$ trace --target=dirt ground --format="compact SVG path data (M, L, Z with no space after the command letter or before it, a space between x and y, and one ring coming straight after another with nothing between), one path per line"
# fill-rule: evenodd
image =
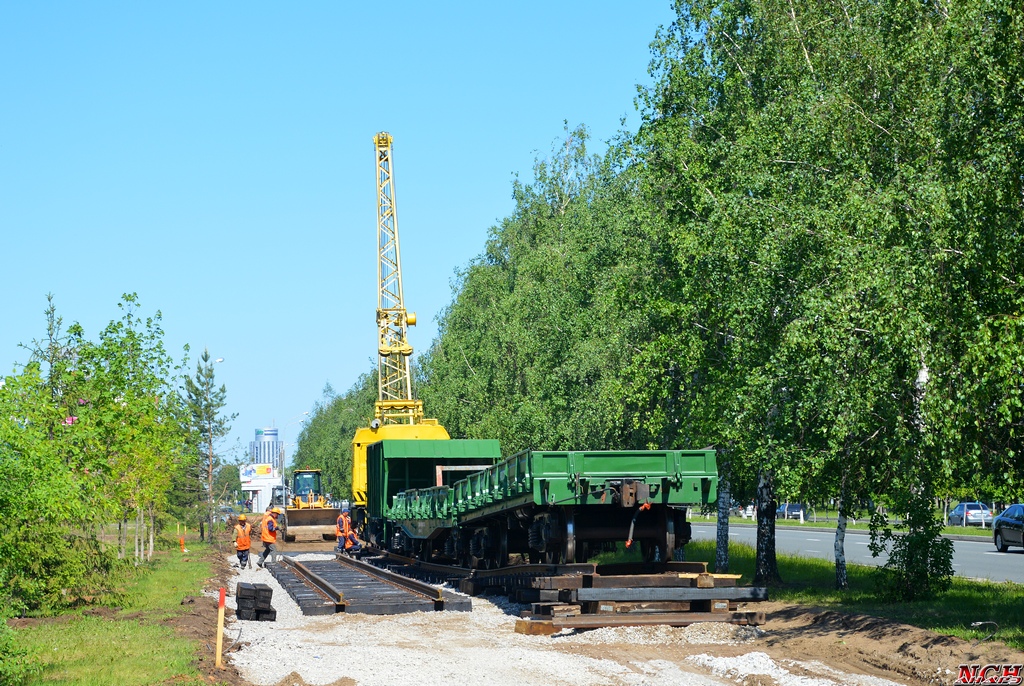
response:
M740 645L675 645L671 646L623 644L575 645L570 648L575 653L592 653L594 657L616 660L681 659L689 654L709 653L725 657L760 651L777 660L819 663L846 673L876 676L912 686L954 683L959 664L1019 664L1024 662L1024 654L994 642L970 642L883 619L814 608L769 602L756 604L756 609L767 611L768 623L762 627L764 635L752 643ZM230 663L223 671L214 667L216 601L210 597L185 598L189 612L168 621L180 634L198 640L197 665L208 680L233 686L249 684ZM209 582L211 589L227 585L233 573L223 555L214 561L217 576ZM330 550L334 544L283 544L282 552ZM770 676L745 678L741 686L776 686ZM278 682L278 686L309 686L296 673ZM239 650L228 637L225 642L226 651ZM338 686L355 685L350 678L336 682Z
M799 674L802 665L818 663L845 673L873 676L912 686L953 684L959 664L1024 664L1024 654L994 642L970 642L883 619L814 608L770 602L752 605L769 616L762 635L753 641L739 645L660 645L625 643L564 646L564 650L625 664L639 660L681 660L690 655L710 653L717 657L733 657L759 650L777 661L785 661L794 674ZM230 655L242 649L245 644L233 645L231 636L224 637L225 669L215 667L216 598L206 595L185 597L181 603L189 608L182 615L162 621L180 635L197 641L196 664L205 681L233 686L249 686L252 682L246 680L231 663ZM212 559L215 575L209 582L207 591L214 592L220 587L229 587L233 573L229 564L229 546L224 546L221 553ZM282 545L282 552L330 550L334 544L318 544ZM778 686L771 676L752 675L739 682L743 686ZM296 672L278 682L278 686L309 686ZM352 678L335 681L336 686L356 686ZM440 641L458 640L458 636L437 636ZM12 620L14 626L34 620ZM102 608L92 613L103 615ZM425 643L422 650L431 650Z

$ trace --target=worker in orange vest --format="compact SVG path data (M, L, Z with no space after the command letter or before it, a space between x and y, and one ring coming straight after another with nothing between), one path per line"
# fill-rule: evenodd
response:
M239 568L251 567L251 563L249 556L251 545L251 533L252 527L248 522L245 514L240 514L237 523L234 528L235 545Z
M337 519L336 526L336 534L338 542L337 548L338 552L354 553L362 549L352 526L349 508L343 507L341 513Z
M258 565L261 569L265 566L267 558L270 557L271 562L276 561L276 555L275 546L278 528L278 517L281 513L280 509L276 507L268 507L267 511L263 518L261 525L261 539L264 545L264 548L258 560Z

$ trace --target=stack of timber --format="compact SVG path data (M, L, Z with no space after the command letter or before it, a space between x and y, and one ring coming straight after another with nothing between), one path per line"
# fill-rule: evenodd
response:
M237 606L236 615L239 620L276 621L276 611L271 605L273 590L268 584L255 584L239 582L236 587L236 600Z
M765 587L736 586L740 575L709 573L704 562L667 562L650 564L598 566L593 573L582 572L534 577L507 589L510 599L531 604L531 609L524 612L515 629L518 633L547 635L566 629L653 625L687 626L699 622L723 622L744 625L759 625L765 623L765 613L761 611L739 611L739 604L768 600Z

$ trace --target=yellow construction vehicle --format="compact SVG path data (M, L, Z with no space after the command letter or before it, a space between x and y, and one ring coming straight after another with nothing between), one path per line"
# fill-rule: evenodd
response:
M374 135L376 155L378 202L378 303L377 313L378 339L378 399L375 405L375 415L369 426L357 429L353 442L353 471L352 475L353 505L360 509L365 508L367 500L367 477L366 446L384 439L450 439L449 433L436 420L424 418L422 401L413 399L409 358L413 350L407 339L408 326L416 325L416 315L407 311L404 305L392 159L392 136L385 131ZM357 520L362 518L357 509Z
M292 493L286 507L284 533L285 541L305 540L309 541L332 540L336 539L336 524L340 511L327 500L322 485L321 469L297 469L293 472Z

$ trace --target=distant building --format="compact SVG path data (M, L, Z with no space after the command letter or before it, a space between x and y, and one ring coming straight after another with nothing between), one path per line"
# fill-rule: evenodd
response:
M252 508L254 512L261 512L271 503L276 488L279 497L283 497L283 471L284 443L278 440L278 428L264 428L255 430L255 440L250 443L249 464L239 466L242 489L246 494L247 498L252 500Z
M281 470L281 461L284 450L284 443L278 440L278 428L264 428L255 430L255 440L250 443L250 462L257 464L271 464Z

